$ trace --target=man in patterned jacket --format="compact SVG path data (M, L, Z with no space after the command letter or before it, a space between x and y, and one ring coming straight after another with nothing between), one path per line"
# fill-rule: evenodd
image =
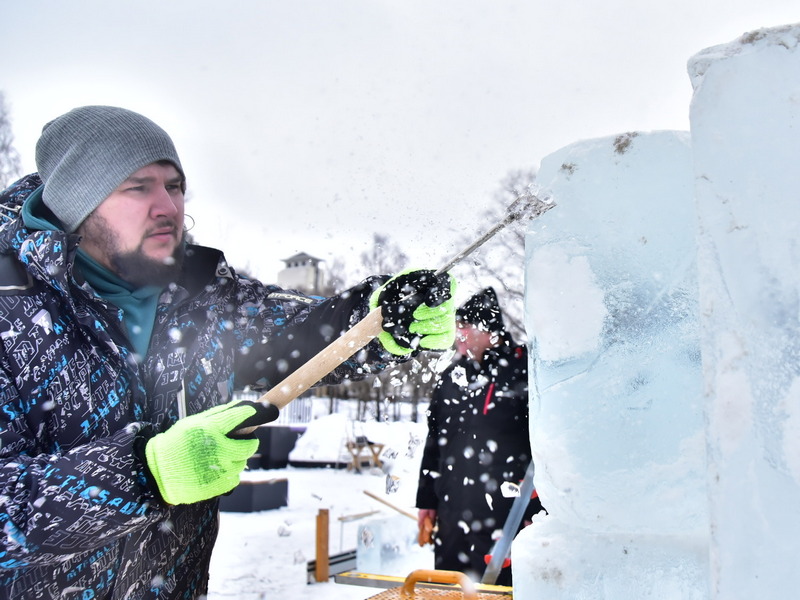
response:
M137 113L114 107L79 107L45 125L35 153L39 172L21 179L0 195L0 599L91 599L198 598L206 592L209 561L217 530L218 497L234 488L258 442L235 432L276 418L275 407L229 400L235 387L259 382L273 386L376 306L383 307L384 331L357 356L342 364L324 380L329 383L360 377L419 351L449 348L455 332L452 279L426 270L372 278L336 297L317 300L236 275L219 251L185 243L183 223L185 175L171 139L159 126Z

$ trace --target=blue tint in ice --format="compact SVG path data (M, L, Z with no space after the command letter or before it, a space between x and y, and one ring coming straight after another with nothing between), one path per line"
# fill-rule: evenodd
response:
M558 205L530 228L526 241L526 317L532 348L531 440L536 464L536 488L549 515L539 517L519 536L533 545L513 551L524 558L514 558L515 598L646 598L656 588L680 598L704 598L708 558L702 382L695 247L695 226L689 136L681 131L622 135L576 143L545 158L539 172L539 183Z
M705 515L691 506L700 494L704 496L704 457L695 451L703 446L702 394L695 258L695 222L688 134L673 132L631 135L622 151L617 137L581 142L547 157L542 164L538 182L557 198L557 207L532 228L527 240L527 311L533 350L532 441L538 464L537 488L552 517L599 532L641 531L660 535L706 528Z
M537 469L536 486L549 515L538 515L513 543L514 596L522 600L550 598L629 600L647 598L793 598L800 587L800 572L795 566L800 544L800 249L796 238L800 227L800 137L797 126L800 121L800 25L748 33L734 43L701 52L688 63L695 91L691 109L691 134L668 132L629 134L575 143L545 158L538 175L543 194L552 195L557 207L532 224L526 240L526 305L532 365L531 435Z

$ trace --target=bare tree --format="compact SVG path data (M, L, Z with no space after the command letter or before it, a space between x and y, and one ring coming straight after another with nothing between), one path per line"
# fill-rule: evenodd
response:
M347 277L346 272L346 263L341 259L337 257L330 261L326 261L327 265L325 272L324 283L320 290L320 295L325 296L333 296L343 291L347 288L346 281Z
M521 222L509 226L476 251L469 261L464 261L462 271L458 276L461 292L472 294L486 287L494 287L503 311L507 328L517 341L524 342L526 338L524 323L524 299L525 223ZM529 191L536 179L536 169L519 169L510 171L500 182L500 186L488 208L480 215L484 223L493 224L499 222L506 217L508 208L515 199ZM465 238L464 245L466 246L473 241ZM465 277L464 270L470 275Z
M409 259L407 255L398 244L392 241L390 237L386 234L380 233L373 233L373 245L361 254L362 267L367 270L363 276L377 274L392 274L397 272L406 267Z
M3 188L11 183L21 175L21 161L18 153L14 146L10 115L6 102L4 93L0 90L0 184Z

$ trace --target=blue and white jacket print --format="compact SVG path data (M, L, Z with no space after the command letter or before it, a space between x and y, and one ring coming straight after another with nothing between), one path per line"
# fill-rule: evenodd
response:
M384 279L369 280L343 294L327 299L313 299L237 275L218 250L189 245L180 281L161 293L148 354L138 362L124 332L121 311L78 280L72 268L79 237L61 231L26 230L19 212L23 203L42 183L35 173L22 179L0 194L0 528L0 599L195 599L206 593L210 555L217 533L218 499L182 506L167 506L147 478L142 449L147 437L166 429L182 415L197 413L230 399L235 387L260 382L273 385L368 313L368 296ZM358 362L346 362L324 381L330 384L383 368L389 358L373 341Z

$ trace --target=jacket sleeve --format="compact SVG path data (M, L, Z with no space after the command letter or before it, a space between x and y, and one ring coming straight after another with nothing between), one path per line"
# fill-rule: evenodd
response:
M149 522L160 510L145 485L142 466L135 457L134 447L141 439L142 425L132 424L112 435L63 453L45 454L37 452L41 445L36 432L29 427L26 415L27 407L4 371L0 369L0 528L0 568L16 568L28 565L55 563L74 553L95 549Z
M440 460L439 439L440 435L437 416L437 409L438 387L433 391L427 419L428 425L428 430L420 466L416 503L416 507L420 509L438 509L438 499L435 487L435 481L439 476Z
M246 286L257 285L255 293L261 296L260 305L249 325L259 330L253 336L259 341L250 352L253 368L237 368L237 381L239 385L255 383L262 378L269 388L276 385L367 315L370 294L386 279L382 277L373 277L338 295L327 298L315 298L255 282L242 282ZM369 374L383 370L389 363L406 360L386 352L378 342L373 340L362 350L356 353L316 384L336 384L346 380L359 380Z

